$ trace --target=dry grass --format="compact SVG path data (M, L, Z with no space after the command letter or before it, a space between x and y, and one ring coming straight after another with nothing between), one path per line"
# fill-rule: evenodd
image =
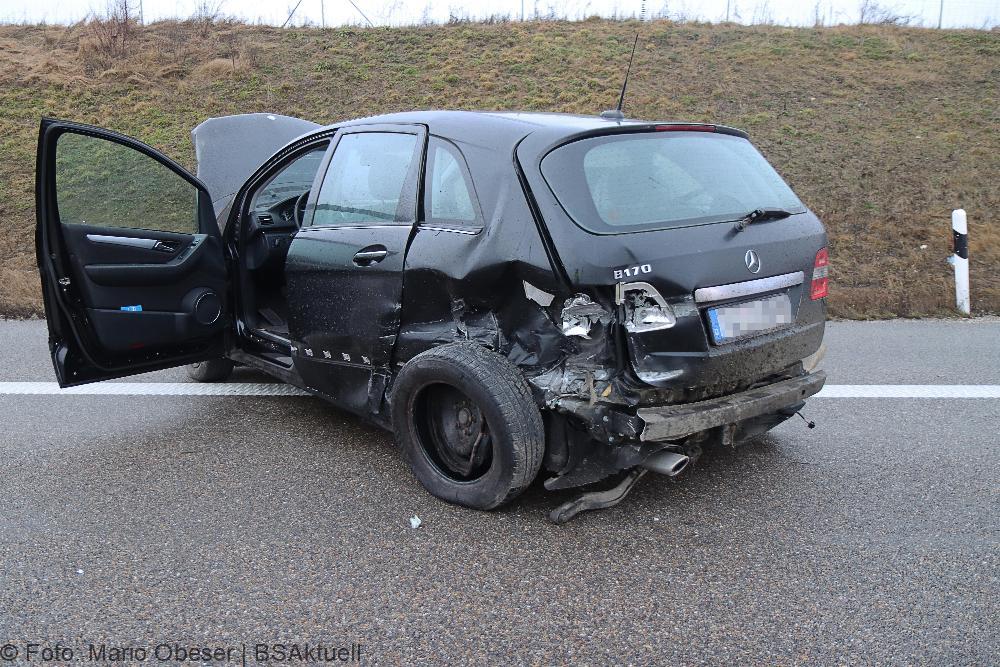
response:
M814 29L593 21L579 23L547 22L378 29L281 29L209 22L163 22L135 31L127 51L110 62L97 56L89 26L56 27L0 26L0 312L18 316L41 312L33 263L33 167L38 117L47 115L103 125L140 138L186 164L194 162L188 131L206 117L267 110L327 122L349 117L416 108L522 109L596 113L612 104L635 29L641 33L626 111L634 117L722 122L749 130L752 138L829 227L833 262L832 311L845 318L952 314L949 211L962 205L969 213L974 307L980 312L1000 312L1000 132L1000 33L869 26Z
M0 267L0 315L6 317L23 318L41 315L43 311L39 279L34 265L35 261L33 255L21 254L8 259Z

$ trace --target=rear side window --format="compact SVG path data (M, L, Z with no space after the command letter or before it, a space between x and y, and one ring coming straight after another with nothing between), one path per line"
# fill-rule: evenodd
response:
M425 179L425 215L428 221L441 222L476 223L479 219L468 172L463 158L456 147L449 142L432 136L428 145L428 156L427 175Z
M574 142L556 149L544 158L541 165L542 174L562 206L579 226L597 233L617 233L677 227L735 220L758 208L782 208L794 213L805 212L804 206L788 186L749 141L737 136L700 132L649 132L595 137Z
M411 172L418 136L411 134L379 132L364 132L343 135L337 144L317 198L312 226L331 226L378 222L412 222L415 217L415 181Z

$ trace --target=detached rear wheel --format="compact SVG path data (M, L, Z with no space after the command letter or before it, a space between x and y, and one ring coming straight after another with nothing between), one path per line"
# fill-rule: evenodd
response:
M430 493L446 501L478 509L493 509L514 498L530 485L539 471L544 453L544 433L541 416L521 373L509 360L478 345L458 343L434 348L413 358L399 373L392 394L393 424L397 439L418 479Z

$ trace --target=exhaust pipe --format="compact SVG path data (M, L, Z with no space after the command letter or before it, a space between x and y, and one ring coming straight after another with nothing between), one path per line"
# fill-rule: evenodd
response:
M687 467L691 460L689 456L667 451L662 451L647 458L641 465L645 469L671 477L678 475Z

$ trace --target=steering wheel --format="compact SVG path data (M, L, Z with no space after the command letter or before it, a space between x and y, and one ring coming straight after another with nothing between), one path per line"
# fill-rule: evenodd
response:
M293 211L294 219L297 227L301 227L303 222L307 202L311 190L307 190L299 196L296 200Z

